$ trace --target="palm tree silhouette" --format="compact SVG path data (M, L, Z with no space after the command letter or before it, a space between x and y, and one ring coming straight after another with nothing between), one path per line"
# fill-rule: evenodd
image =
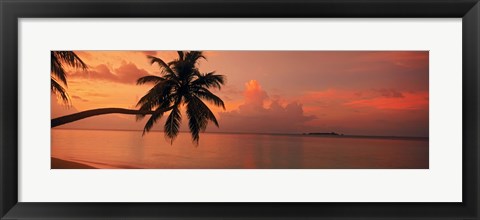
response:
M220 98L212 93L209 89L214 88L220 89L224 85L225 79L223 75L218 75L214 72L202 73L197 69L197 64L200 59L206 59L201 51L178 51L178 58L166 64L162 59L152 56L148 56L152 64L157 62L162 72L162 76L148 76L142 77L137 80L137 84L153 83L154 85L137 103L140 111L154 110L144 127L143 133L148 132L157 120L162 117L165 112L171 110L167 118L164 127L165 136L172 142L178 134L182 117L181 108L184 107L187 115L189 128L193 142L198 143L200 132L205 130L210 120L218 127L218 122L214 114L203 101L204 100L209 102L216 106L225 108L224 103ZM145 118L145 114L138 114L137 119Z
M203 99L217 106L225 108L224 102L217 96L208 89L213 88L221 89L225 82L225 77L214 72L205 73L201 73L197 66L199 60L206 59L201 51L177 51L179 58L167 63L158 57L148 56L152 64L157 63L161 70L161 76L150 75L142 77L137 80L138 85L151 83L155 85L136 103L139 110L118 108L104 108L89 110L57 118L51 120L51 127L54 127L85 118L99 115L116 113L137 115L137 119L142 119L147 115L151 115L144 127L143 134L149 131L155 123L158 120L166 113L170 111L164 126L165 135L172 143L178 134L182 117L181 111L184 106L187 115L189 127L192 137L193 142L198 144L199 138L199 133L205 130L209 121L213 122L217 127L219 126L216 117L203 101Z
M65 104L70 104L70 99L68 94L64 87L67 87L67 75L63 65L66 64L72 67L76 68L80 68L86 71L87 66L74 52L70 51L51 51L51 92L55 94L63 100Z

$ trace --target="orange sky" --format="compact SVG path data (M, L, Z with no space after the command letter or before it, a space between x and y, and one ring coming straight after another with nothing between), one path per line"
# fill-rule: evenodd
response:
M226 76L227 82L221 91L212 90L226 102L226 111L220 108L212 107L219 120L220 128L209 125L207 131L220 132L289 133L320 132L334 132L348 134L370 135L419 136L428 137L428 80L429 68L428 52L409 52L321 51L304 52L298 51L206 51L207 61L201 61L199 67L202 72L216 71ZM67 109L52 96L52 117L56 117L74 112L102 107L111 107L134 108L137 101L152 85L142 86L134 85L137 78L149 74L161 74L157 65L150 65L146 55L154 55L168 62L176 57L176 51L75 51L90 66L87 72L72 69L68 70L68 92L72 100L73 107ZM105 115L86 119L61 126L65 128L100 129L142 129L145 121L136 122L134 116L126 115ZM159 121L153 130L162 130L164 121ZM186 131L188 127L184 117L181 130Z

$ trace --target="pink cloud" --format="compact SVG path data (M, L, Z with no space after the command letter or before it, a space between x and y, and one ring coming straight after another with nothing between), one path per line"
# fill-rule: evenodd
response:
M304 106L305 114L314 114L317 118L305 124L312 130L325 132L334 131L339 133L352 134L377 135L418 136L428 136L428 91L422 91L414 92L402 91L391 88L372 89L360 90L349 90L335 89L331 88L323 91L314 91L308 92L300 99Z
M333 88L322 91L314 91L305 93L300 99L305 105L312 106L324 106L330 108L334 107L336 105L340 105L350 107L367 107L365 106L375 107L381 109L417 109L428 108L428 92L424 91L414 92L407 92L401 91L391 88L372 89L364 90L350 90L332 89Z
M70 97L73 97L71 98L84 102L88 102L88 100L76 95L74 95Z
M401 68L405 68L412 69L428 67L429 51L404 51L388 52L376 51L378 52L371 51L373 52L364 53L364 55L358 57L358 61L366 63L372 63L379 64L383 63L386 64L392 64Z
M422 92L424 93L406 93L400 97L396 96L392 97L393 96L383 96L370 99L363 99L351 101L344 104L346 106L357 108L361 108L366 107L381 109L404 110L428 109L428 93Z
M388 98L403 98L404 96L401 92L394 89L379 89L374 91L379 92L381 96Z
M240 110L245 113L256 113L261 112L266 110L264 107L264 103L268 98L268 97L267 93L263 90L257 80L251 80L245 84L244 98L245 102L243 105L239 106L239 110Z
M138 68L136 65L130 62L122 62L121 66L115 69L111 70L107 65L103 64L98 65L86 71L77 71L70 73L68 77L74 79L78 78L82 79L99 80L115 82L120 83L131 84L135 84L138 78L145 76L150 74L146 70Z
M304 114L302 103L292 102L286 104L282 104L277 100L271 100L266 91L263 90L259 82L255 80L251 80L245 84L244 99L244 103L237 108L239 109L231 111L219 113L220 131L242 132L273 133L299 133L304 132L304 123L314 119L314 116L308 116ZM267 106L268 100L271 103Z

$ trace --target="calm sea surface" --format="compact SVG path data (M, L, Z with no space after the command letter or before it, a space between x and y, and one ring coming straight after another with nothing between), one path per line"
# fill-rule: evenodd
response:
M142 137L142 131L65 130L59 129L52 129L52 137L51 156L60 159L84 164L99 168L184 168L188 169L233 168L293 169L310 168L411 168L428 169L429 159L428 139L391 139L367 138L326 137L295 135L228 134L208 133L202 133L200 137L200 144L196 147L192 144L190 133L181 133L171 146L162 132L151 132Z

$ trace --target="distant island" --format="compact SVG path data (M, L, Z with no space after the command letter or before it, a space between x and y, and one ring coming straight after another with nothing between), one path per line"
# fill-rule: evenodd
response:
M343 134L339 134L335 132L317 132L315 133L304 133L304 135L326 135L331 136L329 135L334 136L343 136Z
M348 138L374 138L379 139L377 138L386 139L428 139L428 137L421 137L401 136L383 136L363 135L354 135L348 134L346 135L342 133L330 132L313 132L311 133L303 133L300 135L310 136L329 137Z

